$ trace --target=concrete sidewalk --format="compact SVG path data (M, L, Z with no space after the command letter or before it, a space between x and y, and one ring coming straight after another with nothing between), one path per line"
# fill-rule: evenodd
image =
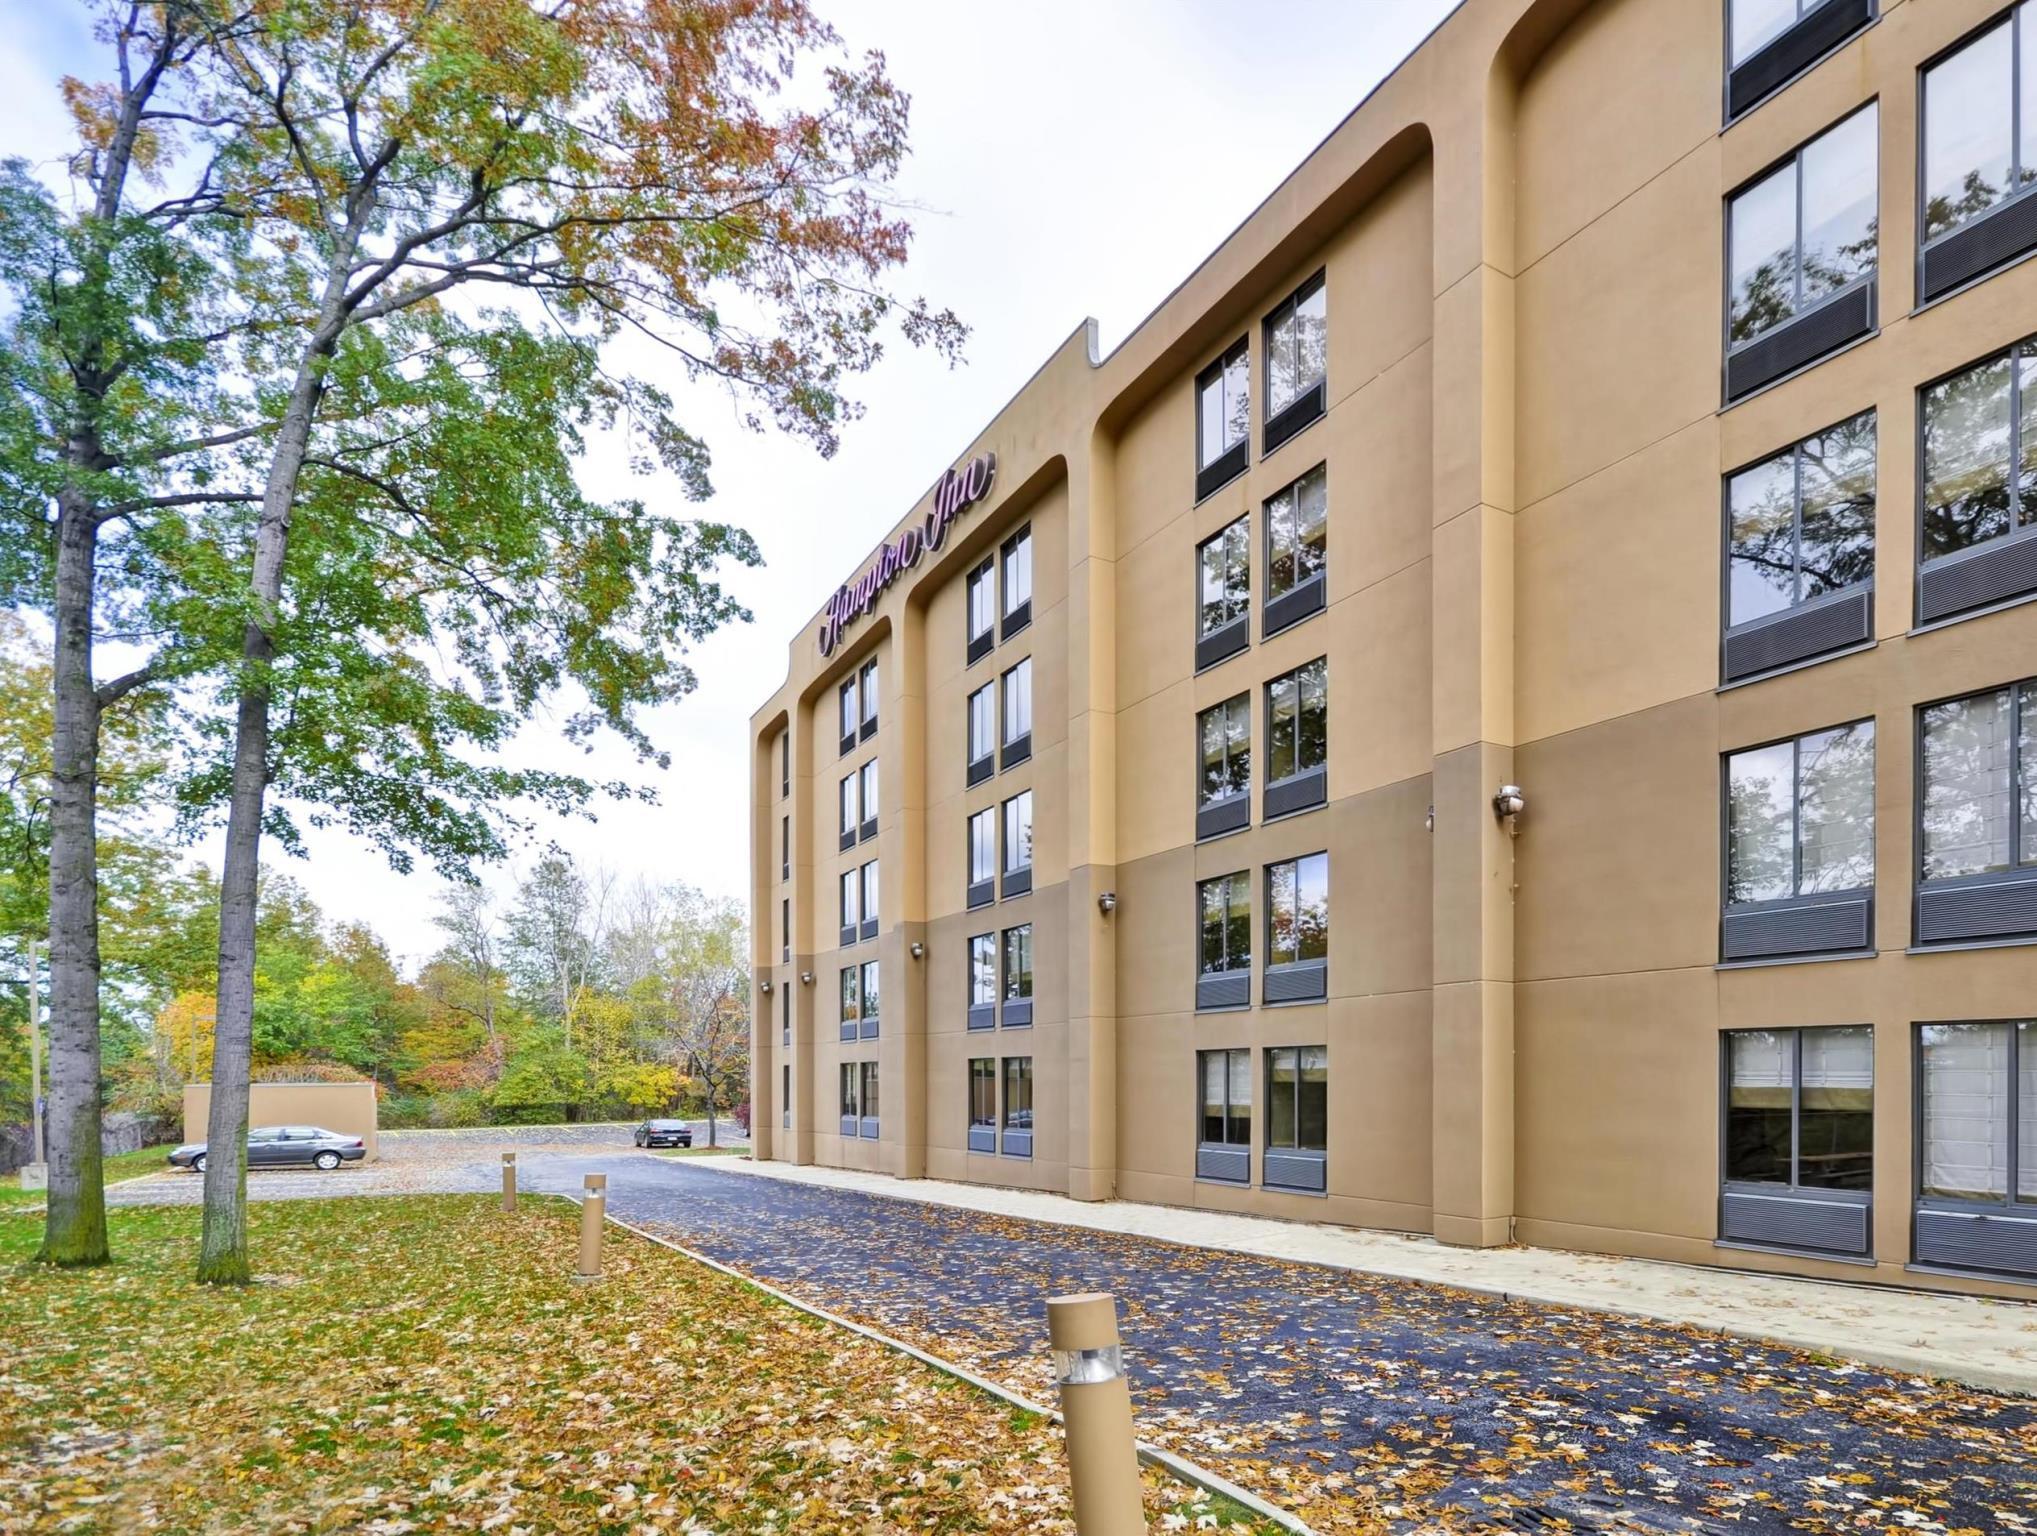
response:
M2037 1304L1853 1285L1651 1261L1526 1248L1476 1250L1448 1247L1428 1238L1119 1201L1083 1202L1052 1194L718 1157L694 1165L735 1176L780 1180L1103 1232L1121 1233L1215 1250L1436 1283L1508 1298L1686 1324L1999 1392L2037 1397Z

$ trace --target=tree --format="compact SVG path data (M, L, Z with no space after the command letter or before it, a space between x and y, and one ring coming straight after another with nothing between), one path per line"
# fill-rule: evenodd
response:
M563 1044L571 1048L575 998L586 985L597 950L588 888L570 855L555 851L543 856L519 888L508 916L504 949L508 968L524 1001L534 1012L563 1026Z
M749 1069L748 975L744 959L748 952L747 927L740 908L733 902L707 902L692 894L691 908L675 925L674 983L675 1044L689 1074L702 1084L709 1124L709 1146L716 1145L717 1109L735 1102L731 1096L747 1084Z

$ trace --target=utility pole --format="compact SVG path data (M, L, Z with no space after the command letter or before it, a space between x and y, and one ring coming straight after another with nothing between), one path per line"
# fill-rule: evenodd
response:
M37 939L27 937L27 1018L31 1060L31 1111L33 1156L31 1165L35 1172L23 1180L25 1185L40 1187L46 1184L46 1156L43 1108L40 995L38 986L39 964Z

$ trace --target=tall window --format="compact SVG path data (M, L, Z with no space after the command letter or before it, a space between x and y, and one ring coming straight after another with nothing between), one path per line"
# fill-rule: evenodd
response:
M780 733L779 748L781 779L781 797L788 797L790 792L791 746L790 730Z
M1327 1143L1327 1046L1277 1047L1267 1050L1268 1112L1268 1147L1285 1150L1325 1151Z
M1726 900L1734 905L1864 889L1874 884L1874 722L1868 720L1729 755L1726 760L1728 845Z
M865 1136L875 1135L879 1111L879 1064L875 1061L865 1061L860 1064L862 1132Z
M2004 201L2037 179L2037 51L2032 4L2024 3L1997 24L1923 72L1923 238L1928 243L1956 229Z
M1731 345L1740 346L1872 275L1877 267L1877 110L1872 104L1804 146L1787 162L1729 199L1728 337Z
M1027 924L1003 930L1003 996L1008 1015L1013 1003L1031 1004L1034 990L1032 925ZM1026 1022L1030 1022L1029 1012Z
M864 1027L863 1032L866 1038L874 1035L877 1022L880 1017L879 962L872 960L863 963L860 969L861 1003L861 1018Z
M1790 28L1804 15L1823 4L1825 0L1730 0L1730 44L1731 62L1735 67L1746 61Z
M781 1000L781 1043L786 1046L791 1046L792 1022L792 990L789 984L779 988Z
M1324 379L1327 350L1326 287L1323 275L1319 273L1267 317L1264 325L1267 381L1267 411L1269 423Z
M1201 747L1201 767L1197 802L1199 807L1249 793L1251 781L1251 714L1249 694L1240 694L1199 714L1198 725Z
M1921 391L1924 499L1921 557L1928 562L2037 526L2037 424L2026 419L2026 397L2037 382L2037 344L2026 342Z
M1002 679L1003 724L1002 737L1005 746L1010 747L1030 737L1032 726L1031 662L1029 656L1004 673Z
M997 1074L995 1058L972 1058L969 1063L969 1115L970 1151L994 1151L997 1125Z
M968 734L967 750L969 764L989 763L993 759L996 741L996 684L986 683L969 695L967 728Z
M1244 443L1249 431L1249 360L1247 340L1243 338L1198 377L1196 388L1197 402L1197 470L1206 471ZM1209 494L1199 486L1199 494Z
M1268 866L1268 966L1280 966L1327 959L1329 908L1328 858L1325 852Z
M857 739L859 716L857 679L853 675L840 685L838 692L839 733L843 751L849 750Z
M840 878L840 911L845 943L854 941L852 931L860 921L860 872L851 868L843 872Z
M842 1039L856 1039L858 1023L862 1015L861 1000L861 972L859 966L842 967L839 973L839 988L840 998L839 1019Z
M1198 546L1198 637L1206 637L1245 617L1249 608L1250 593L1249 518L1241 517Z
M787 1064L781 1067L781 1127L789 1129L791 1125L792 1106L791 1066Z
M859 807L858 776L852 772L839 782L838 791L840 831L843 847L854 841L860 820Z
M879 863L873 860L861 866L861 921L866 930L872 928L879 920ZM875 936L866 932L865 937Z
M862 766L859 773L860 785L860 809L863 822L867 825L875 823L879 816L880 799L879 794L879 762L873 758Z
M1321 573L1326 565L1327 514L1327 467L1320 464L1266 502L1268 552L1267 599L1269 605Z
M876 729L878 722L880 690L879 685L878 662L874 657L865 663L860 672L859 687L861 698L861 711L862 735L866 737Z
M1927 1200L2011 1207L2024 1216L2037 1215L2037 1094L2037 1022L2023 1021L1924 1025L1920 1027L1918 1073L1922 1097L1920 1194Z
M1726 1034L1728 1093L1725 1129L1725 1176L1728 1182L1778 1185L1821 1190L1871 1191L1873 1180L1873 1039L1871 1027L1739 1031Z
M1249 1050L1229 1049L1198 1052L1198 1070L1202 1099L1200 1138L1204 1144L1249 1147L1251 1140L1252 1097Z
M1009 635L1029 620L1032 594L1032 549L1030 528L1021 531L1003 545L1001 553L1003 634Z
M1728 484L1728 624L1742 625L1871 580L1874 568L1874 527L1876 511L1876 415L1869 411L1813 436L1730 477Z
M1924 708L1921 714L1923 783L1920 813L1921 878L1927 882L2005 872L2037 865L2037 683L2027 682Z
M1250 971L1251 964L1251 933L1249 877L1245 871L1198 883L1199 929L1199 972L1206 976Z
M1029 789L1004 802L1004 871L1008 874L1031 869L1033 862L1033 793Z
M996 571L994 559L987 559L968 575L966 591L968 658L972 662L988 651L994 642L996 615L995 579Z
M999 992L997 941L994 935L987 933L971 936L969 943L969 989L970 1022L972 1027L987 1027L994 1022Z
M792 938L791 933L790 901L788 897L781 901L781 920L780 924L781 942L781 959L788 962L791 957Z
M1004 1140L1002 1150L1015 1155L1029 1155L1033 1120L1033 1062L1031 1057L1004 1058Z
M788 815L781 817L781 880L790 880L790 819Z
M860 1081L857 1063L844 1062L839 1067L840 1095L840 1114L843 1123L842 1128L845 1135L853 1136L857 1134L856 1125L859 1112L859 1091Z
M1267 684L1267 741L1269 781L1278 783L1323 767L1326 762L1327 700L1327 661L1321 657Z
M993 809L987 808L968 819L969 881L973 903L990 899L991 893L987 888L994 882L997 872L997 812Z

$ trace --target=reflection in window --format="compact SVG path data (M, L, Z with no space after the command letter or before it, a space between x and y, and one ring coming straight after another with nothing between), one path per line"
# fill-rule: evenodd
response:
M996 812L992 809L986 809L969 817L969 880L973 886L995 879L996 871Z
M1269 782L1277 783L1322 766L1326 763L1327 659L1319 658L1267 684L1267 737Z
M1003 939L1003 995L1006 1001L1026 1000L1033 996L1033 956L1031 923L1004 930Z
M1198 469L1206 468L1244 440L1249 428L1249 363L1247 342L1241 338L1234 347L1200 376L1197 382L1197 409Z
M1250 697L1242 694L1202 712L1197 718L1201 747L1201 766L1197 802L1199 807L1250 791Z
M2037 864L2037 711L2037 683L2024 683L1924 708L1921 712L1922 739L1921 878L1928 881L2003 872Z
M1268 552L1267 599L1270 603L1321 572L1326 562L1327 512L1327 467L1320 464L1266 502Z
M859 871L852 869L841 874L840 889L841 927L846 930L855 926L860 920L859 902L860 894Z
M1319 853L1268 866L1268 965L1276 965L1327 959L1329 887L1327 853Z
M973 764L990 756L994 749L996 699L993 684L986 684L968 697L968 760Z
M1320 273L1268 316L1265 325L1268 417L1276 416L1324 378L1327 348L1326 285Z
M1200 1140L1205 1144L1250 1147L1252 1098L1248 1050L1240 1049L1198 1051L1198 1076L1201 1089L1201 1115Z
M973 935L970 940L970 1007L994 1006L997 1000L998 988L996 941L993 934Z
M1734 754L1727 757L1727 903L1736 905L1868 888L1874 880L1874 725L1869 720Z
M1725 1176L1729 1182L1786 1185L1800 1188L1867 1191L1872 1189L1873 1037L1871 1027L1849 1027L1727 1033L1728 1097L1725 1131Z
M1249 520L1241 517L1198 547L1198 636L1206 636L1247 614L1249 605Z
M862 722L865 727L874 727L878 719L880 689L878 679L878 662L874 657L861 668L859 686L861 697L861 710Z
M1730 40L1731 64L1737 68L1826 0L1730 0Z
M1206 976L1250 970L1251 961L1249 878L1247 872L1237 872L1198 884L1199 931L1199 973Z
M1327 1046L1278 1047L1267 1051L1268 1104L1268 1146L1276 1149L1325 1151L1327 1146Z
M1929 1024L1920 1027L1919 1062L1922 1120L1922 1196L1930 1199L2001 1205L2037 1205L2037 1023L2019 1022ZM2010 1135L2012 1112L2020 1127L2017 1136Z
M968 639L973 642L990 633L995 623L995 565L988 559L970 573L967 582L967 605Z
M859 773L861 811L864 821L877 820L880 805L878 761L874 758L863 765Z
M1004 1058L1004 1131L1028 1133L1033 1129L1033 1063L1030 1057Z
M1030 530L1026 529L1004 544L1002 552L1002 613L1007 618L1014 616L1032 597L1032 551Z
M840 830L845 836L854 834L859 824L858 775L852 774L843 778L839 784L839 802Z
M874 1021L880 1018L879 962L873 960L864 963L861 968L861 998L862 1012L861 1017L865 1020Z
M2037 524L2037 432L2031 432L2022 407L2037 378L2037 344L2025 342L2003 355L1985 361L1922 391L1924 504L1921 554L1925 561L1954 553Z
M860 872L862 889L861 898L862 907L861 917L864 922L875 922L879 916L879 863L873 860L863 865Z
M997 1120L997 1082L995 1058L972 1058L969 1063L970 1096L969 1101L969 1128L973 1131L995 1131Z
M1032 727L1032 699L1030 657L1003 673L1003 742L1009 745L1030 734Z
M1872 579L1876 506L1876 416L1870 411L1830 428L1729 479L1729 625L1742 624Z
M840 1115L845 1119L855 1119L858 1115L858 1100L859 1081L858 1064L846 1061L839 1067L840 1091Z
M1729 341L1742 344L1873 273L1877 263L1877 111L1871 105L1804 146L1789 162L1729 199Z
M841 968L839 975L840 1001L839 1020L845 1024L853 1024L861 1018L861 970L855 966Z
M856 734L858 726L858 700L857 679L853 676L841 684L838 691L839 734L843 741L850 741Z
M1923 73L1923 151L1924 241L1935 240L2005 200L2037 178L2037 68L2037 38L2031 34L2037 18L2027 0L2002 21Z
M861 1087L862 1093L861 1114L866 1121L879 1118L879 1098L878 1094L879 1064L874 1061L866 1061L861 1064Z
M1031 869L1033 861L1033 795L1028 790L1004 802L1004 869L1007 874Z

